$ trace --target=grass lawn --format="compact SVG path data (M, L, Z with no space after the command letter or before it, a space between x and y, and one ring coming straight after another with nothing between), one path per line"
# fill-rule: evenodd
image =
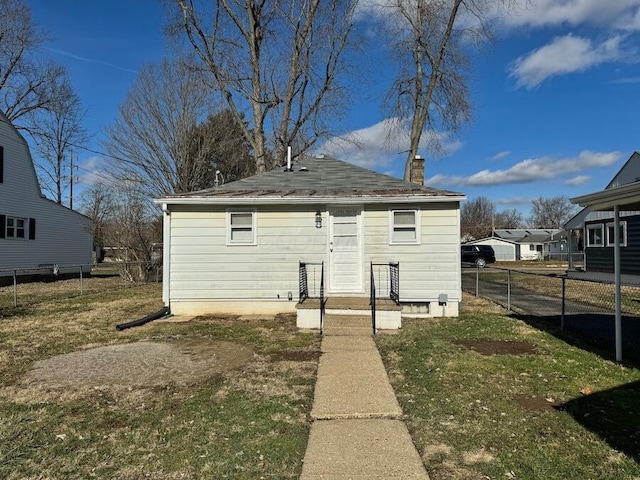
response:
M502 310L488 302L467 296L459 319L436 319L407 322L398 335L378 335L376 339L398 398L407 417L407 424L432 480L457 479L640 479L640 371L604 360L595 354L579 349L510 317Z
M233 478L298 478L308 438L310 412L319 352L318 336L296 331L294 316L252 318L201 318L181 323L159 321L117 333L114 325L136 319L161 308L161 285L154 284L132 288L119 288L66 299L52 292L49 300L18 307L0 307L0 479L63 479L112 478L122 479ZM87 354L119 347L138 354L141 348L162 347L185 366L152 357L118 368L116 386L103 380L94 385L90 381L114 368L109 362L95 364ZM153 373L147 384L134 381L141 369ZM48 363L65 358L67 371L59 371ZM176 381L157 381L163 376L175 375ZM49 376L37 375L49 367ZM192 367L199 375L189 376ZM92 371L96 377L81 375Z

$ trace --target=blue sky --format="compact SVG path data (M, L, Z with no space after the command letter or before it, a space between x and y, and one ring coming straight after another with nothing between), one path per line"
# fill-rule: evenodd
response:
M507 14L495 13L497 40L474 55L471 85L472 121L457 133L437 132L447 149L445 156L434 158L426 152L426 185L463 192L471 199L483 195L495 202L498 208L518 208L527 216L531 199L559 195L576 196L602 189L637 147L640 96L640 0L532 0L529 6ZM74 84L88 112L85 126L94 136L88 147L99 152L103 129L111 124L142 63L160 60L167 49L162 31L166 20L161 0L117 0L88 2L80 0L27 0L36 22L54 38L45 45L45 52L68 68ZM381 172L401 176L405 146L399 141L390 141L386 133L389 122L380 106L382 93L372 80L354 93L344 120L335 126L339 133L358 135L361 149L338 147L336 140L326 142L318 149ZM109 160L90 151L77 152L85 182L93 178L88 172L108 170ZM371 78L385 78L392 69L373 52L370 57ZM374 12L368 9L372 1L364 0L361 14L375 20Z

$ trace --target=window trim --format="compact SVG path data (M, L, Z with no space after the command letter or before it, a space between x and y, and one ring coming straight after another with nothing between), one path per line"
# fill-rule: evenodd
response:
M586 225L587 234L586 237L586 247L604 247L605 237L604 226L601 222L597 224L592 224ZM591 230L600 230L601 234L600 235L601 240L600 243L591 243L591 240L589 232Z
M5 232L4 238L10 240L25 241L30 239L29 228L30 223L28 218L24 217L19 217L6 215L5 218L4 232ZM17 236L17 232L19 229L23 231L23 236ZM22 227L18 229L17 225L18 221L22 221ZM10 227L9 225L10 221L14 221L14 225ZM12 235L9 234L10 229L12 230Z
M389 210L389 245L420 245L420 223L421 225L420 216L420 209L416 208L393 208ZM413 228L415 231L415 239L409 241L395 240L394 235L396 228ZM405 225L403 226L396 226L395 221L395 213L408 213L406 212L414 213L414 222L412 226Z
M226 246L253 246L257 245L257 220L256 222L257 213L255 209L231 209L226 211ZM234 227L232 225L232 218L234 214L251 214L252 221L251 226L252 236L252 240L248 241L244 241L232 240L232 235Z
M615 232L610 232L610 228L614 228L614 222L609 222L605 225L606 231L606 247L614 247L614 238L609 234ZM622 229L622 233L620 245L622 247L627 247L627 237L628 239L627 230L627 221L619 221L619 224Z

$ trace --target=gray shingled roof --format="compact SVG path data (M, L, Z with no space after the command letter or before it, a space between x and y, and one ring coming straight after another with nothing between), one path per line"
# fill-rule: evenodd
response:
M464 194L422 186L368 170L331 157L306 157L293 164L293 171L285 171L284 166L257 175L209 189L183 194L173 195L168 198L230 198L253 197L284 197L289 198L383 196L429 196L440 197L445 196L460 197Z
M518 243L542 243L549 240L552 236L560 231L559 229L496 229L494 235L499 238L512 241Z

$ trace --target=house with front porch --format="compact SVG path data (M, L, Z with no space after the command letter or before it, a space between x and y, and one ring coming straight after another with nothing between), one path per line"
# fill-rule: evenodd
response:
M587 205L565 224L565 229L569 232L568 241L568 248L571 253L570 257L569 270L582 270L592 272L610 273L614 272L613 259L614 235L614 215L612 211L606 210L596 210ZM625 274L640 275L640 211L632 206L619 212L621 260L621 272ZM604 189L603 194L608 192L612 194L620 188L637 183L640 179L640 153L634 152Z
M396 303L401 314L386 323L386 328L400 328L401 315L438 316L457 316L461 295L460 234L460 202L466 197L462 194L423 186L424 160L417 158L412 166L412 182L407 182L325 156L301 158L289 167L282 167L241 180L202 191L156 199L164 213L164 258L163 299L173 314L260 313L298 312L299 327L320 328L318 317L304 314L302 305L314 297L330 300L334 298L369 300L373 292Z

